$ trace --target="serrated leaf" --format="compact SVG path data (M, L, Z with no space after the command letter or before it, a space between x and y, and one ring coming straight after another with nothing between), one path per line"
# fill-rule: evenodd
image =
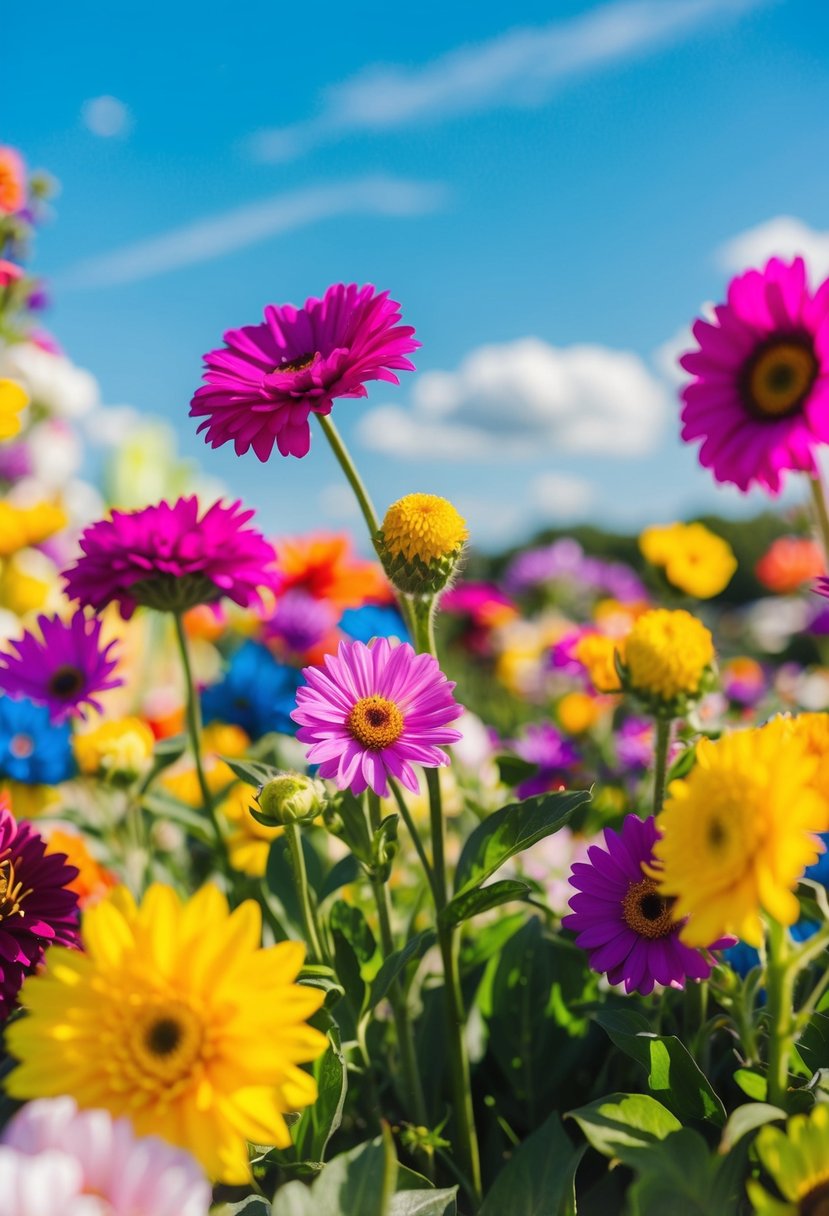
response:
M421 959L437 940L437 934L432 930L424 930L409 940L403 948L393 953L386 958L370 986L367 1010L373 1009L385 996L393 983L409 963Z
M591 799L588 791L563 791L538 796L505 807L488 816L469 836L461 853L456 872L455 893L460 894L480 885L510 858L557 831L567 823L574 812Z
M486 886L466 891L452 898L440 914L440 923L450 926L455 926L475 916L505 903L523 899L529 894L531 889L527 883L516 880L499 880Z
M489 1191L480 1212L480 1216L563 1216L572 1189L575 1172L584 1150L574 1146L562 1128L560 1116L556 1112L519 1145Z

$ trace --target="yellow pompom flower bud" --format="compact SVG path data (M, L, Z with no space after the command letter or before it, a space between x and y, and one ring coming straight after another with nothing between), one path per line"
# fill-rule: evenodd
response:
M643 614L636 622L626 639L624 659L621 663L623 687L639 699L650 712L662 716L675 717L681 714L710 687L715 653L711 633L700 621L685 610L654 609Z
M389 579L401 591L417 595L432 595L445 587L456 565L468 536L467 526L463 518L448 500L435 495L416 493L403 497L388 508L376 540L377 550Z

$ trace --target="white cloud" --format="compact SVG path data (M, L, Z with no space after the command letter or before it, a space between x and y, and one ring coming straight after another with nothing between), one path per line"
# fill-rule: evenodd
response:
M616 457L636 456L651 452L658 444L666 412L667 392L637 355L590 345L555 348L533 337L506 344L481 347L471 353L454 372L423 372L415 381L410 409L382 405L362 417L358 434L367 447L406 459L492 460L497 461L531 459L553 454L610 454Z
M288 160L319 144L352 132L376 132L501 106L536 107L544 104L556 89L579 76L656 51L730 15L755 8L767 0L616 0L571 18L536 27L518 27L484 42L454 50L415 68L401 65L377 66L326 90L319 115L292 126L257 131L249 141L253 155L264 161Z
M816 231L798 218L790 216L777 216L737 235L720 247L716 255L718 263L725 271L734 272L762 265L774 255L789 259L797 255L803 255L813 280L820 281L829 275L829 231Z
M257 243L275 235L304 227L333 217L351 215L374 215L394 217L412 217L436 211L446 202L447 192L440 184L402 179L383 175L368 176L331 185L306 188L284 193L216 215L189 223L155 236L80 262L56 277L55 286L61 290L112 286L153 277L190 265L204 262Z
M114 96L106 95L86 100L82 105L81 114L83 123L92 134L104 138L111 138L127 134L132 127L132 116L126 104Z
M588 480L568 474L556 472L547 472L534 479L531 486L531 499L534 506L546 517L556 521L571 520L582 520L595 500L595 486Z

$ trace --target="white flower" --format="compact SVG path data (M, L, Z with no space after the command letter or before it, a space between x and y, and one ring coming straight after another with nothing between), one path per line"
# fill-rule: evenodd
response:
M25 387L33 403L58 416L77 419L99 404L100 395L97 381L91 373L76 366L65 356L45 351L34 343L22 342L8 347L0 353L0 374L17 380Z

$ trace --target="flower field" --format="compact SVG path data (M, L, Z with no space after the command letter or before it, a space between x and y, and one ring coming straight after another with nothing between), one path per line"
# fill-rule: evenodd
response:
M111 445L96 475L79 475L93 386L43 327L44 287L26 268L51 185L8 146L0 149L0 1212L0 1216L660 1216L829 1216L829 517L817 457L829 438L829 283L810 283L803 259L773 258L723 284L723 300L694 323L676 413L681 434L718 482L767 493L771 511L750 525L657 520L634 539L574 529L486 558L453 503L424 490L377 509L336 425L338 411L413 370L420 345L401 305L372 286L335 284L300 307L278 302L215 339L189 411L208 446L276 465L330 447L366 525L364 534L265 535L253 503L210 496L204 475L167 454L153 423ZM803 485L800 510L774 510L782 485Z

